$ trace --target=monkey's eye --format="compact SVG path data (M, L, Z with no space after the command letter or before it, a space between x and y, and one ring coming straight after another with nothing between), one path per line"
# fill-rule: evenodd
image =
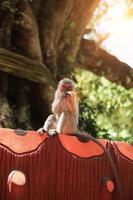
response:
M66 88L70 88L71 86L71 84L66 83L65 86Z

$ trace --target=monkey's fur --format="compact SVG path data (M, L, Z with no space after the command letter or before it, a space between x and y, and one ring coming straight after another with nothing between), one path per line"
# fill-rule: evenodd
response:
M39 133L48 132L49 135L52 135L58 133L76 133L78 124L78 118L79 112L77 99L75 89L75 85L73 81L67 78L65 78L60 81L59 82L55 95L54 100L52 104L52 110L53 114L48 117L44 124L43 128L40 128L37 132Z

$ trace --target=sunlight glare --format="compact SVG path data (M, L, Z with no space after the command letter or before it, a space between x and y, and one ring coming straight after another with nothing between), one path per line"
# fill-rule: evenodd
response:
M126 15L128 7L124 1L122 1L117 4L113 6L110 6L106 14L101 18L100 22L95 28L97 33L101 35L108 34L108 37L101 43L101 47L102 47L117 57L122 61L126 63L131 67L133 67L133 38L132 40L133 34L133 18L128 18L127 13Z

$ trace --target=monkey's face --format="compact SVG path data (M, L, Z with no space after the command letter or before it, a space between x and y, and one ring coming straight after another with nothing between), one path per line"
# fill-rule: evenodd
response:
M59 87L61 91L61 92L65 92L66 93L68 91L73 91L75 86L74 87L74 82L71 80L67 78L64 79L59 82Z

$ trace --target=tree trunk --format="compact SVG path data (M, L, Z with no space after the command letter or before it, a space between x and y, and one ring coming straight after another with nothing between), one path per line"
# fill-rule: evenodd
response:
M10 49L11 39L11 28L14 20L14 16L13 13L15 6L14 4L11 0L7 2L3 1L0 2L0 47ZM0 72L0 127L5 127L9 126L9 127L13 128L14 124L13 113L13 111L10 105L8 98L8 75L2 72Z
M76 56L78 51L81 39L87 25L92 16L93 12L95 9L99 1L97 0L93 1L93 0L88 1L86 0L82 1L78 0L79 1L74 1L73 7L71 11L67 20L66 21L65 26L60 39L58 47L58 65L62 66L58 69L58 72L61 76L62 77L65 75L69 76L75 63Z

